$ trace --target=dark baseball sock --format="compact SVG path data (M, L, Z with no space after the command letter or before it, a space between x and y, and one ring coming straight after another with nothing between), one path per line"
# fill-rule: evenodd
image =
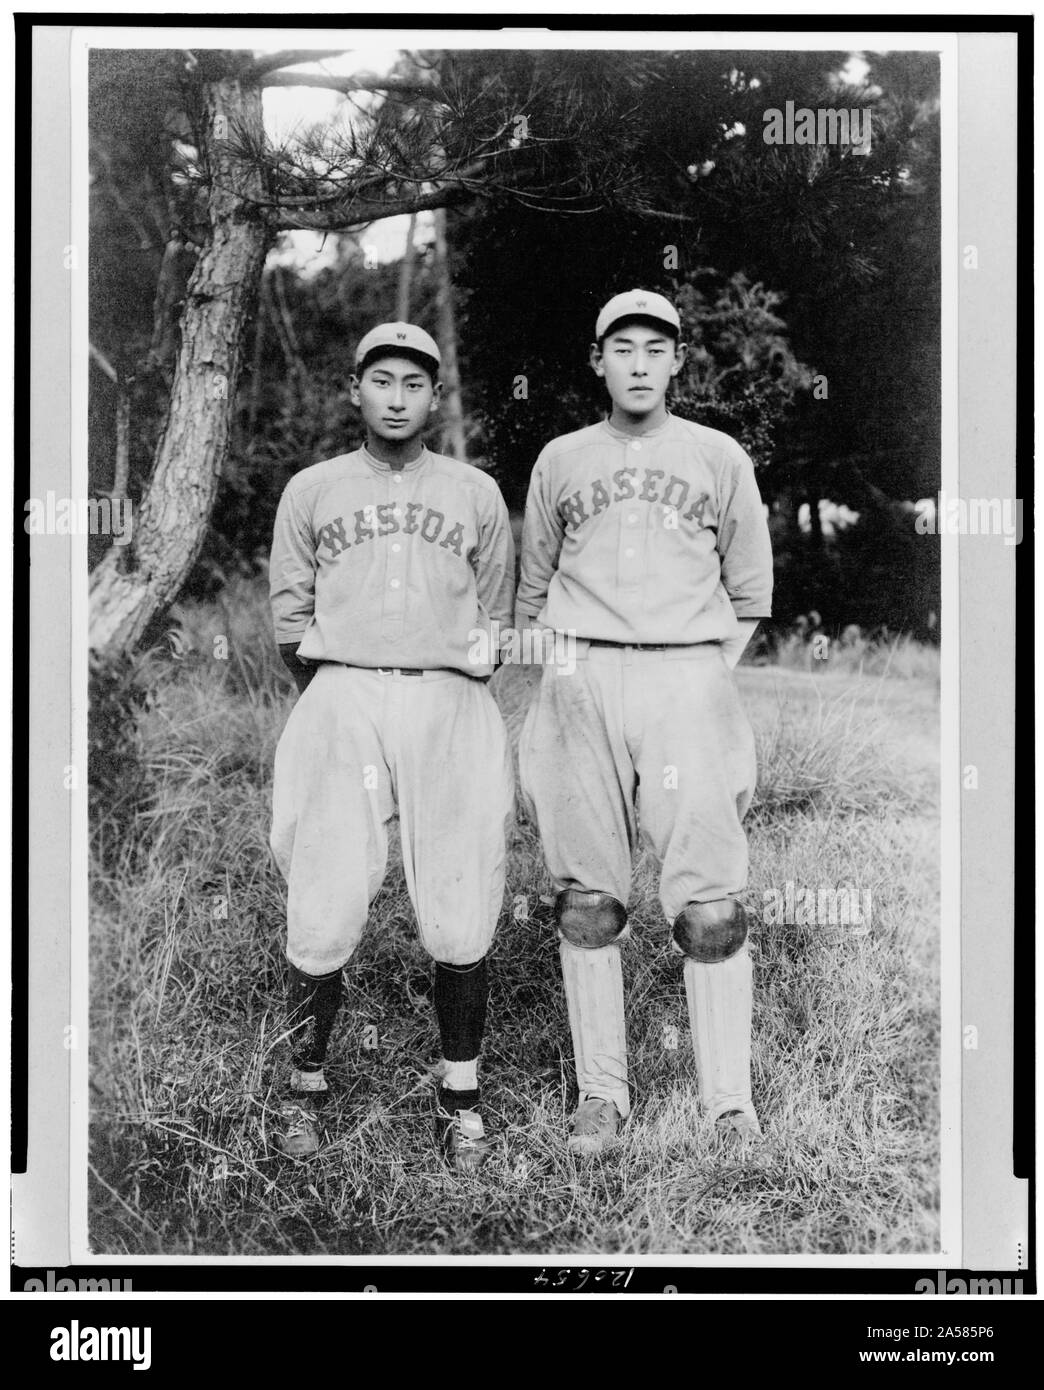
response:
M443 1055L447 1061L471 1061L479 1056L485 1026L489 987L486 957L472 964L461 966L435 963L434 1002L440 1030Z
M479 1089L459 1091L451 1089L444 1085L440 1084L438 1090L438 1108L452 1115L456 1110L475 1110L479 1109L480 1095Z
M287 1009L289 1026L295 1029L293 1044L293 1065L300 1070L318 1070L323 1067L331 1033L341 1002L341 969L321 977L307 975L291 964L289 970Z

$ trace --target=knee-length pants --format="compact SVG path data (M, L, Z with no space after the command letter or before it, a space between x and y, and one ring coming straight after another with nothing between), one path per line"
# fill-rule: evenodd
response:
M287 955L290 962L308 974L324 974L342 967L354 952L387 869L388 823L398 810L405 877L423 945L436 962L468 965L489 950L503 898L507 831L514 807L514 784L507 735L495 701L484 683L452 671L426 671L420 676L325 664L321 666L290 714L276 751L271 848L288 885Z
M557 888L607 892L628 903L634 851L644 840L661 864L660 902L670 923L689 902L711 901L741 892L747 885L748 851L742 820L753 795L756 777L755 739L719 643L655 651L591 646L572 672L548 664L522 730L519 757L522 797L535 816L547 865Z

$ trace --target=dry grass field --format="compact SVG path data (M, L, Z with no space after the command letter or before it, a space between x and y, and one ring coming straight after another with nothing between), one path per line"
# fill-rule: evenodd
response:
M759 740L759 790L748 821L753 871L746 901L757 917L774 892L850 888L873 904L868 924L765 922L755 928L754 1088L767 1139L742 1163L718 1151L699 1110L680 968L656 902L654 865L636 865L625 967L635 1108L619 1149L592 1162L570 1159L563 1143L572 1100L570 1046L543 868L533 827L520 821L511 845L508 891L492 958L492 999L481 1076L501 1151L477 1176L453 1176L434 1159L427 1064L438 1054L427 959L418 944L396 855L359 952L346 971L346 1002L332 1043L326 1143L316 1160L298 1165L273 1149L271 1124L287 1076L282 1000L284 890L267 848L272 755L294 696L272 648L263 591L240 583L219 603L179 611L180 656L164 644L135 662L120 699L92 722L91 1135L91 1243L95 1252L180 1255L549 1255L863 1253L929 1251L938 1244L938 665L935 652L898 642L886 651L855 642L817 663L792 646L778 666L740 667L739 684ZM538 672L515 666L497 673L494 690L515 737Z

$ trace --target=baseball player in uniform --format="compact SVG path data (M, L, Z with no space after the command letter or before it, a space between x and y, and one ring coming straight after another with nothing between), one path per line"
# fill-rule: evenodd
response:
M761 1134L750 1091L751 974L746 913L738 897L747 884L748 854L742 822L755 786L754 736L739 700L732 670L760 620L770 616L772 558L767 525L750 458L728 435L672 416L665 405L667 389L684 362L679 315L659 294L633 290L611 299L598 316L591 365L607 386L613 407L607 420L553 440L540 454L532 474L524 523L516 621L575 635L577 663L571 676L548 664L523 728L519 750L522 793L535 818L556 892L555 915L580 1096L568 1145L590 1154L611 1141L630 1109L620 939L625 932L633 853L643 840L660 862L659 896L675 949L685 954L684 980L701 1096L708 1113L732 1142Z
M271 846L287 885L288 1010L294 1030L293 1072L282 1148L302 1158L319 1149L318 1106L327 1087L323 1067L341 995L341 973L357 945L387 868L387 822L398 812L405 878L423 945L434 960L434 1002L443 1046L435 1125L452 1163L461 1170L478 1166L490 1151L480 1112L477 1067L488 996L486 959L503 898L507 827L513 808L513 776L506 730L487 684L493 665L478 665L476 634L511 621L514 551L507 509L495 482L480 469L427 450L420 438L440 395L438 346L413 324L389 323L373 328L358 345L350 392L366 427L366 441L359 449L301 470L288 483L278 509L269 571L276 639L301 692L278 744L275 760Z

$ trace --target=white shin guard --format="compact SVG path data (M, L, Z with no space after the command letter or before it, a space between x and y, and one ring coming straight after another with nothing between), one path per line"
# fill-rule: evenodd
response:
M756 1120L751 1094L752 961L745 946L728 960L707 964L687 959L684 966L684 979L701 1099L711 1119L715 1120L730 1110L742 1110Z
M577 948L562 940L560 944L560 956L581 1102L591 1096L612 1100L623 1118L629 1113L623 983L620 947L616 944L591 949Z

